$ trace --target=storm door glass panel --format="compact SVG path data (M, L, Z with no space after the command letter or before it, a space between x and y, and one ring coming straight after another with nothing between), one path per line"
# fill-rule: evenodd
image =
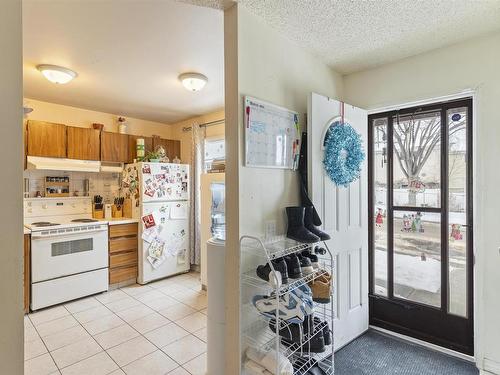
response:
M415 113L410 115L394 116L393 123L393 201L393 206L430 207L437 208L441 206L440 198L441 180L440 176L441 170L441 119L440 112L431 112L427 113Z
M388 296L388 281L387 261L388 257L387 250L387 198L388 166L387 143L387 118L374 119L373 144L373 167L373 211L372 224L373 226L374 256L373 290L376 295Z
M440 213L409 211L394 211L394 296L416 302L437 307L441 307L441 226Z
M448 174L449 182L448 205L449 209L448 216L448 267L449 293L448 297L449 313L460 316L467 317L467 271L468 267L467 250L467 172L468 168L467 147L467 107L447 110L448 130Z

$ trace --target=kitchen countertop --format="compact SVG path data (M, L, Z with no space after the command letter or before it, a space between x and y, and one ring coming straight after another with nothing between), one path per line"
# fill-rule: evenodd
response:
M23 226L25 236L27 234L31 234L31 230Z
M134 223L138 223L139 221L138 219L132 218L114 218L110 219L102 219L99 221L106 222L110 225L116 225Z

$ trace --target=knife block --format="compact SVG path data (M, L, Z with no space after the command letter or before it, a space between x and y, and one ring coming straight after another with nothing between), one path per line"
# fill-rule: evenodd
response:
M122 207L118 208L117 206L113 204L112 207L112 217L115 218L122 218L123 216L123 212Z
M93 207L92 210L92 217L95 219L103 219L104 217L104 211L103 209L97 210Z

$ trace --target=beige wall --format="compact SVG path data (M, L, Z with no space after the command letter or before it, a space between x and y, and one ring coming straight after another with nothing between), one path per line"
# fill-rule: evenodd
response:
M228 270L226 295L228 302L226 317L228 321L228 339L230 362L226 374L237 374L239 370L237 363L239 354L237 350L238 341L233 335L238 333L238 323L239 292L233 285L238 285L239 259L238 239L242 234L264 235L265 220L276 220L278 235L285 231L284 207L299 204L298 173L288 170L275 170L243 167L243 153L244 147L243 130L243 96L249 95L285 107L302 114L302 125L304 125L308 96L311 91L334 97L340 97L342 88L342 78L317 58L278 33L260 18L252 14L241 6L235 6L226 12L225 23L226 109L226 139L227 149L226 193L227 231L228 237L226 242Z
M465 89L475 89L475 119L474 140L475 154L474 173L475 199L474 206L476 267L475 272L475 296L476 310L475 320L476 354L478 367L500 374L500 321L499 317L500 303L498 288L500 284L500 255L498 250L500 243L500 232L498 228L498 214L500 207L500 174L496 172L499 160L500 126L499 114L500 104L500 34L495 34L417 56L378 68L346 76L344 82L346 101L364 108L371 109L457 93Z
M204 115L192 118L170 125L172 139L181 140L181 153L180 157L183 163L190 163L191 159L192 131L183 131L183 127L191 127L195 124L201 124L216 121L223 120L225 115L224 110L220 110ZM206 137L208 138L217 137L224 138L224 124L211 126L206 128Z
M33 112L28 115L28 119L52 122L61 123L70 126L87 127L91 127L93 123L100 123L104 125L104 130L108 131L117 132L118 128L117 119L120 115L95 111L69 106L46 102L28 98L25 98L24 102L26 106L33 108ZM172 134L170 126L166 124L127 117L127 133L130 134L147 136L158 135L164 138L171 138Z
M17 375L23 374L23 267L22 192L23 153L22 118L22 40L21 17L21 2L17 0L3 0L0 7L0 48L2 55L0 74L0 137L1 141L0 158L4 164L2 172L2 192L0 196L1 213L0 218L1 235L0 262L0 299L2 308L0 316L0 374Z

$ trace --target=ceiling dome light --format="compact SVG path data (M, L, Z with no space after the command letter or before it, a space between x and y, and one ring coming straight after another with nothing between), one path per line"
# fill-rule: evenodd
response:
M40 64L42 65L37 65L37 69L43 74L45 78L51 82L58 84L65 84L77 77L77 73L69 69L60 66L45 64Z
M206 84L208 80L207 77L202 74L198 73L184 73L180 75L179 74L179 79L187 90L195 92L202 90Z

